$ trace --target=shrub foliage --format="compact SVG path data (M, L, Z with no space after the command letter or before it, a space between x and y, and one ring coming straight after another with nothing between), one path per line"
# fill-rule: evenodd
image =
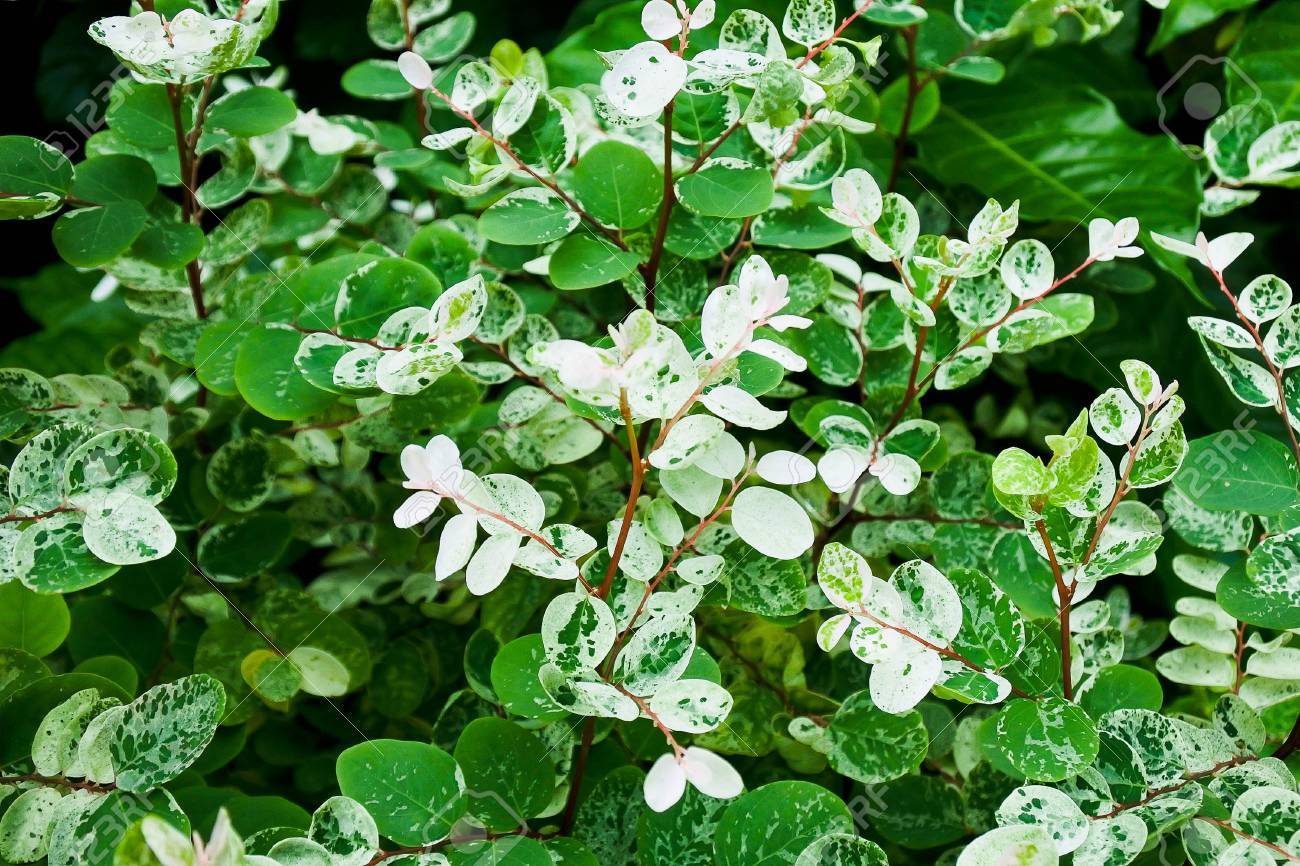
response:
M1168 136L1135 131L1119 84L1079 85L1063 57L1121 55L1134 4L885 0L728 3L641 0L608 8L546 55L505 41L474 57L475 17L443 0L373 0L363 20L377 55L346 70L341 87L356 98L401 102L400 122L313 111L258 54L278 18L278 0L142 1L127 14L95 21L88 35L123 64L105 118L77 161L36 138L0 137L0 215L48 221L60 258L23 290L71 301L41 319L49 330L9 347L0 377L0 862L106 866L431 866L435 864L816 866L1188 863L1213 866L1300 861L1300 795L1290 757L1300 744L1300 474L1300 310L1286 281L1241 258L1255 239L1232 223L1266 188L1292 185L1300 151L1294 94L1296 2L1235 19L1227 110L1212 123L1194 161ZM1184 38L1229 5L1176 0L1159 15L1156 49ZM1199 341L1205 356L1154 365L1138 339L1095 340L1122 321L1158 339ZM1196 311L1183 321L1152 317L1155 296ZM1202 214L1227 229L1197 233Z

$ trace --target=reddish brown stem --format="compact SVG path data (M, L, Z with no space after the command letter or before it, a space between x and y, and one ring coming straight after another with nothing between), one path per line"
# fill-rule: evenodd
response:
M1043 520L1037 520L1035 527L1045 548L1057 590L1059 601L1058 617L1060 630L1060 648L1063 694L1066 700L1073 700L1073 689L1071 671L1071 645L1070 624L1071 606L1074 584L1067 585Z
M897 633L931 650L944 657L958 662L971 670L981 673L989 673L987 669L965 656L949 648L936 644L904 627L883 620L870 613L865 607L861 606L851 614L854 616L863 616L881 627ZM1021 698L1032 699L1032 696L1012 685L1011 692Z
M1282 372L1271 359L1265 349L1264 343L1257 327L1242 311L1236 298L1227 287L1221 271L1210 266L1210 271L1216 280L1221 290L1233 308L1237 318L1249 333L1265 365L1274 381L1277 394L1276 408L1286 429L1295 459L1300 465L1300 447L1287 405L1284 383Z
M167 84L166 89L171 109L178 157L178 174L182 189L181 197L182 221L188 224L194 224L198 206L193 184L194 170L192 163L192 154L182 117L183 93L179 85ZM205 319L207 315L201 280L201 271L197 259L187 263L185 269L195 314L200 319Z
M1108 812L1095 816L1098 819L1110 818L1123 812L1146 805L1156 798L1179 790L1200 779L1210 777L1225 769L1258 760L1255 756L1243 757L1239 756L1223 761L1204 771L1188 774L1181 781L1150 791L1141 799L1133 802L1118 804Z
M612 587L627 539L644 478L645 466L640 456L637 438L630 407L627 401L626 391L620 391L620 409L626 429L632 465L632 478L627 502L617 538L604 579L596 594L602 599L607 597Z
M430 133L427 116L427 105L424 90L413 89L413 95L416 108L417 121L422 137ZM404 46L406 51L415 52L414 40L415 34L410 19L409 9L411 0L401 0L401 16L404 32Z
M62 506L40 513L28 516L13 514L7 515L0 517L0 524L31 521L40 521L62 513L76 512L80 510L69 506Z
M100 784L79 780L70 779L63 776L47 776L33 773L10 776L0 776L0 784L7 785L30 783L53 787L65 787L75 790L81 790L99 793L107 793L116 789L116 785L112 783Z
M496 147L513 161L518 168L561 198L567 206L599 233L622 251L628 251L628 247L617 232L603 225L553 180L542 175L517 156L506 141L496 138L470 112L459 107L445 94L435 87L431 87L430 91L454 113L470 124L477 134Z
M1200 820L1226 830L1249 843L1256 844L1273 852L1291 862L1300 862L1300 857L1293 853L1275 844L1246 833L1227 822L1205 816L1198 815L1195 819Z
M593 744L595 729L595 717L588 717L585 722L568 794L562 819L560 831L562 835L570 834L574 825L582 780L584 776L590 750Z
M644 307L652 313L655 308L655 294L658 272L664 249L671 213L676 201L673 180L673 157L672 136L674 103L670 100L664 109L664 116L663 190L659 221L650 256L642 270L642 274L645 288L644 297Z

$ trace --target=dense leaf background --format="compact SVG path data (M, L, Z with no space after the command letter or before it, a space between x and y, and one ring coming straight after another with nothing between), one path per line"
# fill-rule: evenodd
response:
M1020 233L1050 247L1058 276L1089 256L1088 220L1138 217L1144 254L1135 264L1086 271L1069 289L1090 297L1095 312L1083 333L1006 356L972 387L924 395L925 417L946 425L944 449L920 448L929 499L900 517L876 500L871 521L906 523L871 557L884 563L915 541L938 561L986 545L997 575L948 568L958 611L990 613L996 639L1032 620L1048 627L1008 643L944 634L963 655L1004 673L1016 697L980 728L983 763L960 767L952 692L895 715L867 699L867 665L817 650L819 623L834 611L816 591L814 562L841 556L853 519L819 532L809 560L752 555L777 509L730 517L744 551L724 594L711 589L697 621L644 639L678 666L670 675L634 652L623 677L724 685L736 702L729 726L691 741L735 758L750 792L737 811L691 789L671 812L645 811L642 769L664 753L663 737L649 721L589 723L578 751L554 747L580 729L541 687L537 670L557 643L605 640L599 608L559 624L542 620L556 585L518 570L482 599L434 585L435 539L396 529L404 443L450 429L467 440L537 408L457 371L398 398L372 428L337 378L335 346L324 344L320 370L296 362L307 309L333 312L335 331L368 343L393 311L433 304L430 269L449 287L482 263L453 230L422 234L424 269L396 256L369 269L364 226L298 279L309 301L269 303L266 323L233 323L233 313L265 303L254 274L219 298L223 309L189 353L215 420L197 435L172 406L178 458L141 434L111 455L150 464L162 513L182 534L177 552L103 576L90 553L68 570L87 584L54 588L68 599L0 583L0 629L56 673L8 717L0 699L0 768L28 758L40 713L60 705L90 718L89 688L124 703L149 686L162 687L127 707L132 736L112 740L121 791L147 791L174 780L176 804L207 835L221 810L262 851L303 834L338 845L350 833L412 847L448 833L462 813L509 835L520 817L557 816L556 783L583 762L563 820L605 866L873 863L856 845L844 804L867 802L871 831L896 864L923 863L999 822L1017 774L1037 783L1070 780L1100 755L1094 722L1114 707L1209 717L1224 687L1156 682L1155 652L1188 589L1171 560L1204 547L1226 555L1218 599L1241 621L1232 676L1241 688L1245 622L1262 635L1291 629L1294 606L1261 604L1237 547L1168 532L1154 571L1117 568L1105 575L1133 599L1125 665L1111 664L1077 706L1062 698L1051 572L1019 531L1016 491L997 490L992 455L1016 445L1040 453L1101 391L1125 385L1119 362L1137 357L1179 385L1193 458L1211 447L1199 437L1236 427L1273 437L1239 458L1217 499L1185 481L1140 496L1163 518L1166 497L1187 497L1281 536L1299 524L1287 428L1275 412L1242 407L1208 359L1187 317L1234 315L1207 270L1150 241L1149 233L1256 236L1230 273L1234 289L1267 272L1300 286L1294 180L1260 187L1259 200L1221 217L1201 211L1210 168L1196 148L1218 98L1279 121L1300 120L1300 0L1174 0L1162 11L1141 0L1116 0L1123 20L1105 36L1036 46L1027 35L981 47L1006 68L996 84L943 73L908 101L906 87L970 51L951 0L936 0L918 34L858 20L847 34L884 39L860 108L879 128L847 140L853 163L916 204L927 233L961 237L988 199L1019 204ZM122 253L92 220L139 235L130 174L85 175L77 198L100 193L124 200L59 219L6 222L0 293L7 330L0 365L47 375L103 373L106 358L133 358L149 319L116 295L89 303L100 265ZM14 33L3 133L51 140L80 157L86 131L99 131L114 58L85 35L91 21L124 12L118 0L0 0L0 32ZM570 234L544 278L523 276L530 225L477 215L489 199L452 195L422 181L492 242L532 313L519 344L570 334L591 342L630 305L619 279L637 266L636 256L590 234ZM418 128L412 100L359 101L339 86L346 70L378 53L366 33L364 0L288 0L260 55L288 69L295 104ZM479 20L467 53L486 56L501 38L544 52L553 88L595 82L603 70L595 53L643 41L636 3L453 0ZM541 450L604 435L597 459L551 465L523 447L483 464L526 475L519 512L544 498L556 521L599 527L622 513L626 446L615 406L586 411L536 435ZM825 399L816 412L856 419L856 402L892 409L912 354L894 347L874 354L867 375L895 381L878 392L860 383L848 329L818 309L824 295L806 306L812 327L787 339L811 364L800 382ZM644 232L662 204L659 167L633 145L607 141L586 152L567 185L602 224ZM826 238L781 224L768 192L691 175L675 191L704 217L739 212L774 267L846 240L848 233L806 208ZM1300 704L1298 697L1273 702L1250 753L1284 738ZM674 295L665 275L659 319L676 323L699 315L704 293ZM761 443L788 448L819 431L806 405ZM585 851L568 860L522 834L510 863L590 863ZM285 443L313 431L335 449L335 463L309 464ZM473 361L531 363L504 340L476 340ZM1163 752L1163 729L1136 733L1173 768L1170 780L1207 776ZM1165 787L1151 777L1114 783L1116 802L1154 797ZM1002 19L1021 2L963 0L967 18ZM280 127L261 110L224 119L241 136ZM737 374L759 396L782 379L769 362ZM717 18L743 6L782 20L785 0L724 0ZM539 240L559 240L578 222L559 207ZM232 243L208 218L207 264ZM636 552L658 573L664 552L650 535ZM493 790L490 802L460 801L454 771L470 789ZM365 446L337 461L341 426ZM681 500L659 492L670 537ZM932 337L951 349L958 329L951 315ZM926 573L893 576L925 599ZM1069 523L1049 529L1062 550L1077 540ZM703 283L705 265L687 261L678 279ZM150 359L174 369L175 357L148 343ZM224 617L225 587L247 618ZM1076 637L1101 656L1099 628ZM198 180L211 181L222 160L211 155ZM948 461L947 436L972 445ZM130 500L141 524L160 512ZM0 442L6 466L24 443ZM6 659L15 682L33 673ZM291 250L292 232L266 245Z

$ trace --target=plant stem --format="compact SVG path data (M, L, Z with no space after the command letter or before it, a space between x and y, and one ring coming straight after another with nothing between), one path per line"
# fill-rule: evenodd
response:
M568 794L563 814L560 831L562 835L568 835L572 831L576 814L582 780L584 775L590 750L593 744L595 728L595 717L588 717L585 722Z
M11 514L0 516L0 524L19 522L36 521L44 520L62 513L71 513L81 510L70 506L61 506L45 512L32 515Z
M410 19L410 8L411 0L401 0L401 19L404 31L405 50L415 52L414 42L415 34ZM431 132L428 126L426 97L424 91L413 88L413 92L417 115L417 120L422 136L426 136Z
M1150 791L1142 798L1134 802L1118 804L1109 811L1094 817L1097 819L1104 819L1113 817L1125 811L1143 806L1160 796L1177 791L1200 779L1212 776L1225 769L1260 760L1255 756L1239 756L1221 762L1210 768L1200 772L1187 774L1181 781Z
M1026 300L1010 310L996 321L971 333L959 346L942 359L936 362L917 384L916 393L904 401L904 407L932 382L943 362L969 348L1016 314L1039 303L1061 286L1075 278L1096 260L1089 257L1070 272L1057 280L1042 294Z
M655 294L658 272L662 257L671 213L676 202L673 180L673 156L672 137L674 102L670 100L664 109L663 193L659 221L649 260L641 269L645 287L644 300L645 308L652 313L655 309Z
M866 0L850 14L846 16L828 39L810 49L795 65L797 69L801 69L818 56L837 39L841 36L845 29L870 8L874 0ZM698 170L709 157L735 132L742 126L742 120L738 119L720 134L718 138L702 151L686 173L690 174Z
M944 657L957 661L969 669L981 673L988 673L987 669L972 660L950 648L939 645L905 628L883 620L868 611L862 605L850 615L865 617L881 627L897 633L935 652ZM1019 697L1032 699L1032 696L1012 685L1011 692Z
M1060 631L1060 647L1063 695L1066 700L1073 700L1073 689L1071 671L1071 644L1070 625L1071 605L1074 589L1073 583L1067 585L1043 520L1037 520L1034 525L1045 547L1059 597L1059 609L1058 616Z
M69 779L63 776L47 776L35 773L10 776L0 776L0 784L9 785L28 783L33 783L51 787L66 787L76 790L82 790L100 793L107 793L116 789L116 783L99 784L80 780Z
M166 88L171 109L179 164L179 174L182 190L181 199L182 221L188 224L196 224L197 198L193 188L193 180L195 173L189 139L185 130L181 112L183 95L179 85L167 84ZM200 319L206 319L207 312L204 300L199 263L196 258L186 264L185 269L195 314Z
M1209 270L1216 280L1221 290L1233 308L1237 318L1249 333L1266 367L1274 380L1277 396L1276 410L1281 417L1283 425L1286 429L1295 459L1300 465L1300 446L1288 409L1282 372L1268 355L1257 326L1242 312L1237 299L1227 287L1221 272L1210 265Z
M1246 833L1227 822L1201 815L1197 815L1195 820L1200 820L1228 831L1242 839L1250 843L1259 845L1281 856L1286 860L1292 862L1300 862L1300 857L1275 844Z
M918 81L916 61L916 51L917 45L916 24L902 30L901 34L907 47L908 58L907 73L907 94L900 125L900 130L895 139L894 151L887 186L887 192L894 192L904 158L909 136L911 122L914 114L917 98L923 86Z
M647 584L642 597L627 626L618 636L608 655L612 658L616 655L643 611L646 604L654 591L672 570L679 558L688 550L692 549L704 531L729 509L732 501L753 470L752 463L733 482L730 490L724 499L711 514L700 520L693 532L677 546L659 572Z
M614 580L628 536L645 475L645 465L640 456L637 438L630 407L627 401L626 389L620 392L620 410L625 424L632 465L632 478L627 502L617 538L604 579L596 594L600 598L606 598L612 588Z
M553 180L542 175L518 157L506 141L496 138L468 111L457 106L448 95L434 87L429 90L454 113L470 124L477 134L496 147L514 162L516 166L559 197L584 221L619 249L626 252L629 248L617 232L603 225Z
M1286 739L1271 756L1280 760L1287 758L1297 750L1300 746L1300 716L1298 716L1294 723L1292 728Z

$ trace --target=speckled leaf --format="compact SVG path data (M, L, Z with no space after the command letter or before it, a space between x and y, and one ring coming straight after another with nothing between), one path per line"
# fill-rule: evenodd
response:
M1057 789L1040 785L1030 785L1018 788L1009 795L997 811L997 821L1004 826L1023 824L1037 826L1047 831L1056 844L1057 853L1061 855L1069 854L1083 843L1089 832L1089 822L1080 808L1069 796Z
M629 640L616 659L613 671L614 678L630 691L639 695L653 694L666 684L678 678L688 665L695 646L695 625L689 616L655 618L637 630Z
M1099 748L1098 733L1093 723L1080 708L1059 698L1049 696L1036 701L1024 699L1012 700L1000 713L985 724L984 747L999 757L1027 778L1036 781L1059 781L1076 774L1096 758Z
M838 773L868 784L883 782L897 778L915 769L924 757L929 743L929 737L920 714L914 710L893 716L876 707L866 691L850 695L835 713L826 732L827 741L831 748L828 758L832 767Z
M839 798L821 786L802 781L782 781L769 784L742 795L728 807L721 820L715 841L716 866L774 866L793 862L814 840L831 833L852 834L853 823L846 807Z
M119 788L141 793L173 779L199 757L212 739L224 708L225 692L219 681L208 675L198 674L153 688L128 705L111 743L111 752Z
M584 591L580 591L557 596L548 606L542 620L541 632L548 659L562 670L572 672L583 669L593 669L606 657L613 645L616 634L614 617L608 605L603 600Z
M1148 830L1141 818L1130 813L1089 822L1087 838L1073 853L1073 865L1078 866L1127 866L1142 852L1148 837Z
M49 846L51 833L58 805L64 796L58 789L50 787L38 787L24 792L11 803L0 822L0 857L15 863L26 863L36 861L44 856Z
M313 813L308 837L329 852L333 866L362 866L369 862L379 848L378 832L375 821L360 803L347 797L337 796L328 799Z

